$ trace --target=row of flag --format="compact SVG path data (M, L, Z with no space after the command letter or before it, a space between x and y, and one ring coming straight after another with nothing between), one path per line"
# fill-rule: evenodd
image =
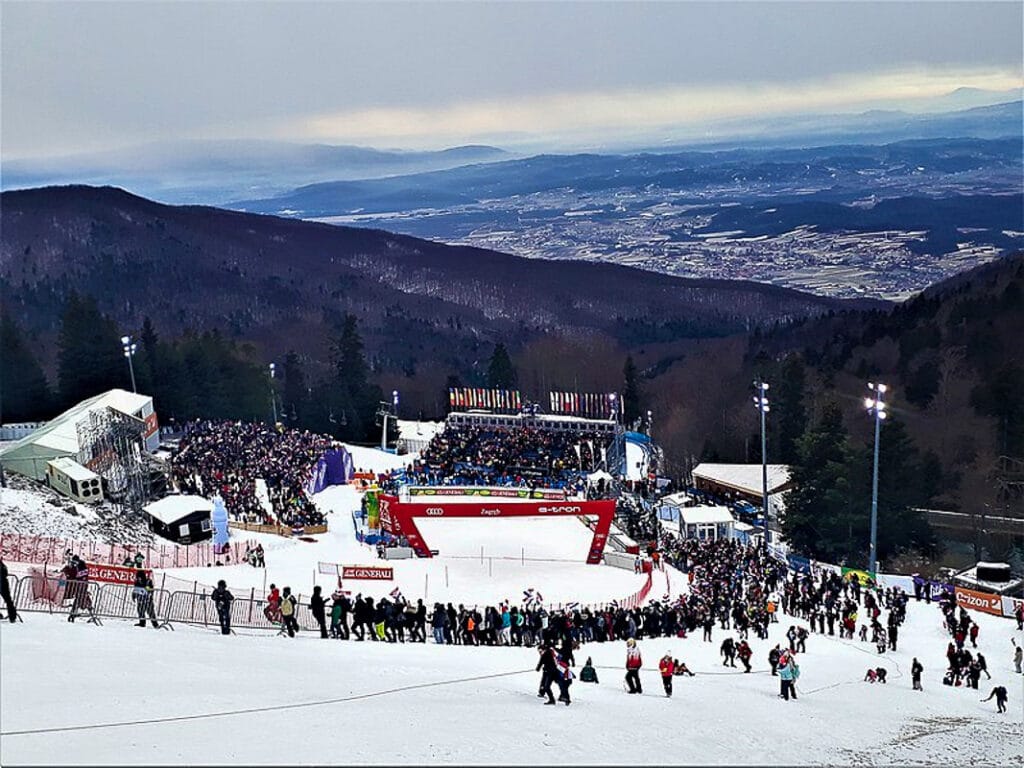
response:
M549 396L550 412L554 414L582 416L582 417L604 419L614 418L619 398L617 394L598 393L551 392Z
M467 407L472 408L484 408L494 410L500 410L519 411L522 406L521 394L517 391L498 389L466 388L449 388L449 403L451 408Z

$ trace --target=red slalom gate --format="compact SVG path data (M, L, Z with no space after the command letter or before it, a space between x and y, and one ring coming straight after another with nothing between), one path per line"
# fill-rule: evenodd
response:
M432 498L428 503L415 503L401 502L396 496L380 496L379 501L381 526L392 535L404 535L409 542L410 547L421 557L431 557L431 551L416 526L415 519L419 517L473 518L525 517L596 516L597 520L591 545L587 559L587 564L599 564L604 551L615 511L615 500L579 501L532 501L528 502L474 501L454 501Z

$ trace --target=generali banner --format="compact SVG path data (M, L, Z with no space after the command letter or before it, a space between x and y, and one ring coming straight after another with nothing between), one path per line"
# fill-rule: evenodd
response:
M393 568L389 567L371 566L354 566L346 565L342 566L341 575L342 579L365 580L384 580L388 581L393 580Z
M1003 616L1003 601L1001 596L972 590L957 586L955 592L957 604L963 607L999 616Z
M87 563L88 575L89 580L94 582L133 585L137 569L130 567L107 565L91 563ZM152 571L147 569L146 571L147 576L152 577Z

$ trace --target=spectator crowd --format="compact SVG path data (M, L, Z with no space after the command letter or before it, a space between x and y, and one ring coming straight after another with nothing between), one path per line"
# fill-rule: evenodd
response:
M229 516L238 521L270 525L302 526L323 524L323 517L307 494L306 485L318 460L333 444L331 438L305 431L271 427L266 424L207 420L186 424L177 450L171 460L173 485L183 493L196 493L208 497L218 494L223 498ZM265 480L271 511L266 510L257 495L257 479Z

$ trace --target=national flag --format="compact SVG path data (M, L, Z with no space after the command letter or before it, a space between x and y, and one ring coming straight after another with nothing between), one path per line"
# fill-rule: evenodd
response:
M389 593L393 600L400 602L404 600L404 598L399 588L397 587Z
M566 609L570 611L574 611L579 608L579 602L570 602L566 604Z

